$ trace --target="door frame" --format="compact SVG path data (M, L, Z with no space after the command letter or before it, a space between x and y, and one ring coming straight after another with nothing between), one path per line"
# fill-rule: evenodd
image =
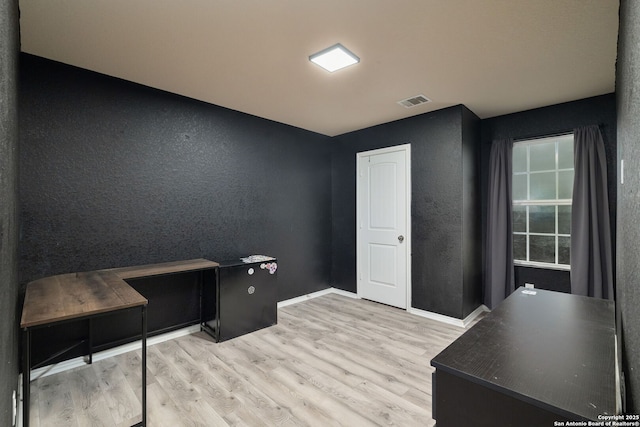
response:
M363 254L360 251L362 235L360 231L360 218L362 213L360 203L362 191L359 178L361 172L359 168L360 159L374 155L396 152L404 152L405 160L406 198L406 225L407 229L405 234L406 252L406 278L407 282L406 287L406 311L412 310L411 301L412 288L411 271L412 250L411 241L411 195L412 191L411 176L411 143L405 144L356 153L356 240L356 286L358 298L362 298L361 293L362 269L361 262Z

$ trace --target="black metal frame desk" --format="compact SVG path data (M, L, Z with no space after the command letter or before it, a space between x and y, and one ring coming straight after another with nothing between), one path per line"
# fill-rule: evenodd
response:
M142 365L142 420L134 426L146 426L146 352L147 324L146 313L148 301L114 272L105 270L83 273L74 273L48 277L31 282L27 285L20 326L24 332L23 341L23 427L28 427L30 406L31 329L67 322L88 319L90 325L93 318L119 311L137 309L141 309ZM91 326L89 327L89 358L88 363L92 363Z
M616 415L617 406L614 303L610 301L536 289L531 291L519 288L489 314L433 359L431 363L436 369L433 386L433 411L438 427L459 426L553 426L555 421L576 421L599 420L599 415Z

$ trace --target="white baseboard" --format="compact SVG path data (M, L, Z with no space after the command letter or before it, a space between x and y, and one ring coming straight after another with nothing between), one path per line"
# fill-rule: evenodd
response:
M78 367L86 365L86 359L83 355L75 358L39 368L31 371L31 381ZM99 352L93 354L92 359L95 362L132 351L137 350L141 348L141 341L139 340L127 344ZM152 337L147 339L147 347L163 342L200 331L200 325L193 325L188 327Z
M306 301L311 299L330 294L336 294L352 298L358 299L359 297L354 293L335 288L328 288L323 290L322 290L308 294L286 300L281 301L277 303L277 307L280 308Z
M464 319L463 320L464 326L465 328L471 323L479 316L483 313L488 312L486 313L490 312L489 308L487 307L483 304L478 307Z
M409 308L407 311L412 314L438 321L444 323L463 328L465 328L477 318L481 313L490 311L485 305L481 305L464 319L460 319L448 316L419 309L413 308Z
M355 293L336 288L331 288L332 293L354 299L362 299Z

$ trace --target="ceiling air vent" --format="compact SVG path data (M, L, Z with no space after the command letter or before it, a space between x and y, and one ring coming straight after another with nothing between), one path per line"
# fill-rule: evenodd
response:
M413 97L412 97L399 101L398 102L398 103L406 108L411 108L418 105L425 103L431 102L431 100L427 98L423 95L418 95Z

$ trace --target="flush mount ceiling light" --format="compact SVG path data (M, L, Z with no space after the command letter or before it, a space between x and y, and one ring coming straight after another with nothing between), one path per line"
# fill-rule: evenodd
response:
M330 72L333 72L351 65L358 63L361 59L351 52L339 43L335 45L309 56L309 60Z

